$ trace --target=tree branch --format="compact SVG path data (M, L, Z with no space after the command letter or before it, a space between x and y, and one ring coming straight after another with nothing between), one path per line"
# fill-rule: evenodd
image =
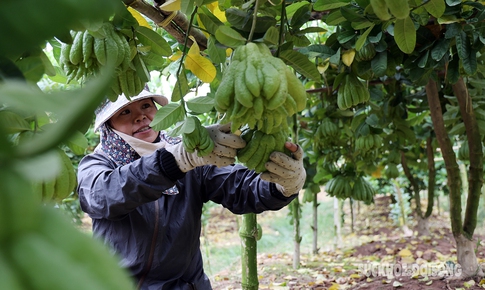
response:
M189 25L189 21L185 15L179 11L177 11L174 17L171 12L163 11L149 4L142 0L123 0L124 4L136 10L150 19L160 27L164 29L180 43L184 43ZM207 48L207 38L200 30L192 27L190 30L190 35L194 37L202 51ZM189 40L188 45L192 46L192 40ZM171 16L174 18L170 20Z

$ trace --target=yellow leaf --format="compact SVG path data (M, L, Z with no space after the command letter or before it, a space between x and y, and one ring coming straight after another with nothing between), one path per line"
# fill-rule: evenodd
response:
M360 279L361 277L359 274L355 273L353 274L352 275L351 273L350 278L356 279Z
M128 10L137 21L141 27L142 26L152 29L150 28L152 28L146 19L136 10L131 7L127 7Z
M346 66L350 67L354 59L355 55L355 49L349 49L351 50L344 51L342 54L342 61Z
M185 59L184 63L187 69L188 69L203 82L208 83L212 82L216 75L216 69L212 62L206 58L200 55L200 50L198 44L194 41L188 52Z
M175 52L171 57L170 55L169 60L174 61L175 61L181 58L182 56L182 52L180 51Z
M218 3L218 1L216 1L206 5L209 10L222 22L224 23L227 22L226 15L225 17L225 12L220 10Z
M401 257L407 257L412 256L412 254L410 250L405 248L406 249L401 249L403 250L399 251L398 255Z
M199 14L196 15L197 19L197 22L202 30L202 32L207 38L209 37L209 33L205 31L205 27L200 19L200 18Z
M231 48L227 48L226 51L226 57L232 56L231 55L233 51L233 49Z
M463 283L464 287L468 288L467 289L475 285L475 281L474 280L470 280Z
M320 74L324 74L327 69L329 66L329 62L325 62L324 64L321 64L317 66L317 68L320 73Z
M181 1L183 0L169 0L167 1L158 7L162 10L165 11L173 12L171 11L177 11L181 9Z
M332 283L332 286L329 287L328 290L336 290L340 289L340 285L336 283Z

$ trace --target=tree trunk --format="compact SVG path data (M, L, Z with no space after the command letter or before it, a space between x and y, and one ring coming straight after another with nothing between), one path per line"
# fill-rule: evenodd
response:
M352 198L349 198L349 202L351 219L351 233L354 233L354 223L355 219L354 212L354 203Z
M426 85L426 91L432 120L437 139L442 153L448 177L447 182L449 188L450 210L451 226L454 237L458 237L462 232L462 220L461 215L462 211L461 202L461 179L459 169L454 151L450 140L444 125L443 115L439 95L437 83L431 78Z
M259 284L257 270L257 243L258 231L256 214L252 213L242 215L242 224L240 229L239 234L241 238L241 255L242 285L242 289L247 290L254 290L258 289Z
M300 205L299 200L300 199L296 198L289 205L293 207L292 214L293 212L294 230L294 243L293 264L293 269L298 269L300 265L300 246L301 242L300 229Z
M461 277L468 277L483 276L484 274L481 268L478 264L477 258L475 253L477 245L477 241L471 240L463 235L458 235L460 236L454 238L457 244L457 261L461 268L462 273Z
M339 200L337 197L333 197L334 203L334 231L335 235L334 242L334 249L338 249L341 247L342 243L341 228L341 224L340 209Z
M421 207L420 190L417 182L410 170L407 164L407 161L405 155L403 151L400 151L401 155L401 164L404 172L412 187L413 192L414 194L415 208L415 212L419 221L419 219L423 219L423 215Z
M312 253L315 255L319 254L318 253L318 205L317 194L314 194L313 197L313 202L312 206L313 214L313 224L312 228L313 234L313 240Z
M432 137L428 137L426 143L427 158L428 168L428 200L427 209L425 214L424 217L427 218L431 216L433 210L436 182L436 171L434 157L435 149L433 148L432 141Z
M407 220L406 212L405 210L404 199L403 199L401 190L397 181L394 179L393 181L396 192L397 200L400 210L399 226L403 227L406 226Z
M473 112L472 101L467 92L466 86L461 77L457 83L453 84L453 90L460 106L460 110L465 127L470 148L470 185L468 193L467 204L465 215L465 221L462 225L461 186L461 182L460 171L452 145L445 128L437 84L434 80L430 79L426 87L427 96L430 108L431 117L433 122L437 138L445 164L448 176L448 181L450 205L450 212L451 224L453 235L457 244L457 254L458 262L463 269L462 276L467 277L478 275L483 276L483 272L478 268L477 259L473 246L472 238L476 225L480 190L483 183L483 164L482 166L483 155L481 150L480 135L478 131L478 126Z
M419 237L426 236L430 236L431 234L429 226L429 219L427 218L423 218L418 216L417 219L417 226L416 231L417 229L417 234Z
M480 198L481 190L483 183L483 156L482 145L478 126L472 104L472 100L468 93L466 85L461 77L453 86L453 91L458 101L460 108L460 112L464 123L468 141L470 161L469 171L468 194L463 227L464 234L471 239L476 228L479 202Z

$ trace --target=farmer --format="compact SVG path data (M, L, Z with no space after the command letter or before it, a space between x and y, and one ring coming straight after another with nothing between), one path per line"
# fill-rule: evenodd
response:
M215 144L212 154L199 158L196 153L188 153L179 138L172 138L163 132L156 132L149 126L157 111L157 105L163 106L167 104L167 98L144 91L129 101L122 95L114 102L107 102L96 111L95 128L100 134L100 143L93 153L83 157L78 168L78 190L81 207L92 219L94 236L102 239L121 257L121 266L127 268L136 281L139 289L211 289L211 284L203 269L199 238L201 231L201 216L203 204L210 200L220 204L236 214L259 213L268 210L279 210L294 199L303 186L306 174L303 165L301 147L288 141L285 145L293 154L292 158L282 153L274 152L266 166L269 172L258 174L241 165L234 165L237 150L245 146L245 141L230 132L228 126L213 125L206 128Z

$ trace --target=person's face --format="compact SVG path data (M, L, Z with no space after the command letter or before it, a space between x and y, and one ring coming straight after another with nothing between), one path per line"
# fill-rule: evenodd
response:
M153 142L158 137L158 133L152 129L149 125L153 119L157 111L157 108L151 98L147 98L132 103L124 107L109 119L109 123L111 127L123 133L148 142Z

